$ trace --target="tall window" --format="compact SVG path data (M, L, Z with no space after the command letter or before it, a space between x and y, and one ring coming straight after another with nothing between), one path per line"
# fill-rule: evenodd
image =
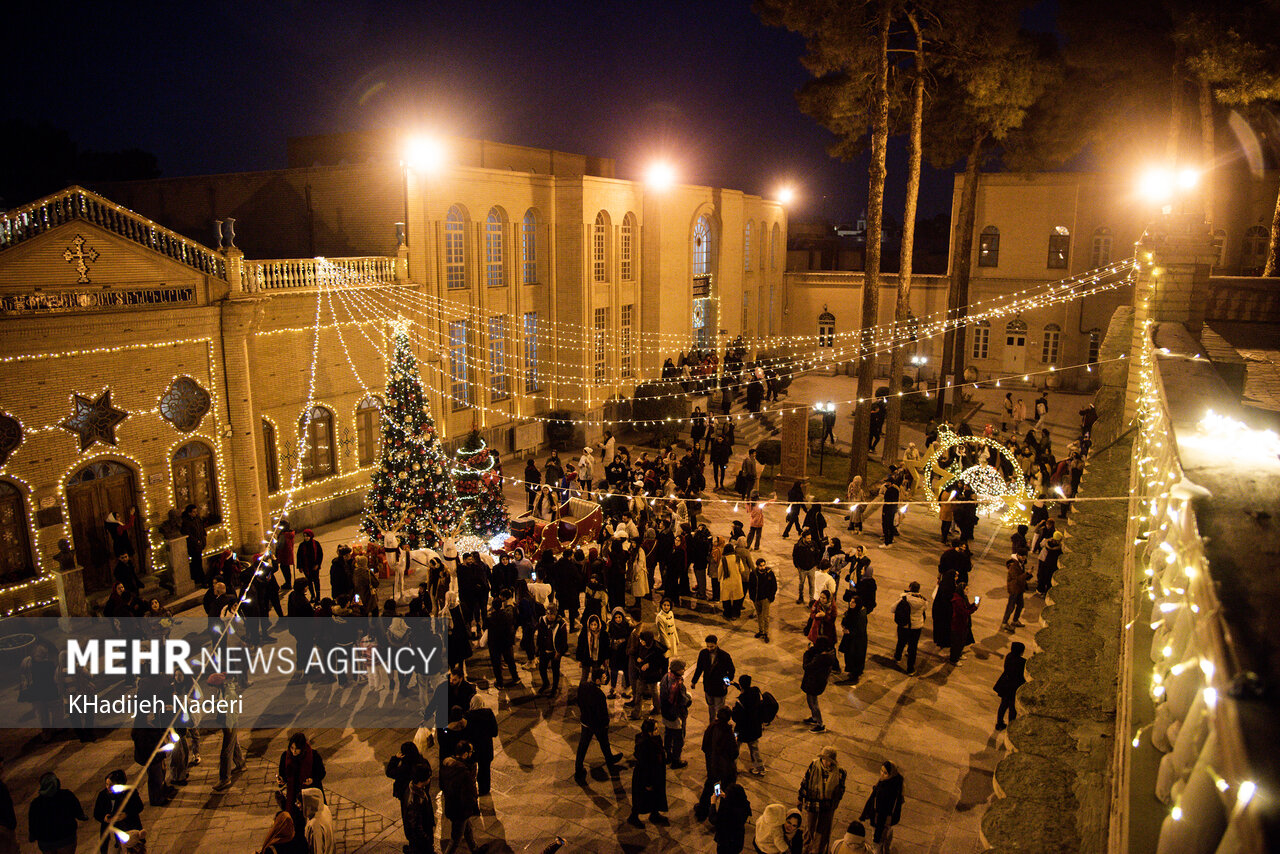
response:
M622 281L634 281L633 251L635 230L635 216L629 212L625 216L622 224L620 236L620 257L621 277Z
M1101 342L1102 342L1102 330L1098 328L1090 329L1088 335L1089 339L1087 362L1090 364L1096 363L1099 358Z
M1112 234L1110 229L1106 226L1097 228L1093 235L1090 263L1090 269L1096 269L1110 263L1112 243Z
M499 208L495 207L490 210L486 220L485 234L486 275L488 287L500 287L506 285L505 270L504 247L505 216Z
M1247 275L1258 275L1265 265L1268 243L1268 233L1266 229L1260 226L1252 226L1245 231L1242 246L1241 269Z
M818 346L822 348L834 348L835 321L835 316L828 311L824 307L824 311L818 316Z
M596 385L601 385L605 383L607 374L606 364L609 312L607 307L594 309L594 363L593 378Z
M751 243L752 233L752 223L747 220L744 230L744 248L743 252L744 264L744 270L749 272L752 268L751 259L751 253L752 247Z
M524 347L524 376L525 394L535 394L539 389L538 356L538 317L537 312L526 312L523 317Z
M302 417L300 426L304 439L302 463L304 480L311 480L334 474L335 469L333 417L331 410L321 406L315 406Z
M1070 232L1065 226L1056 226L1049 236L1047 268L1052 269L1067 269L1070 244Z
M36 575L32 556L26 506L23 493L8 482L0 481L0 579L11 582Z
M507 320L505 315L490 317L488 323L490 372L490 392L492 401L508 398L509 394L506 355Z
M356 422L358 460L360 467L372 465L378 454L380 439L381 399L371 395L360 401L355 412Z
M971 334L971 359L988 359L990 339L990 325L988 321L982 320L973 325L970 330Z
M705 215L699 217L695 224L693 236L693 275L710 275L710 255L711 233L709 220Z
M445 238L445 272L447 288L453 289L467 287L465 264L465 216L457 205L450 207L444 224Z
M780 224L774 223L772 230L770 256L770 268L776 270L778 266L780 237Z
M277 439L274 425L264 418L261 422L261 430L264 455L264 463L268 493L273 494L279 491L280 486Z
M525 214L521 226L521 256L522 284L534 284L537 280L537 267L536 234L537 226L536 215L533 209L529 209Z
M1215 229L1213 233L1213 239L1214 245L1217 249L1217 254L1214 269L1219 269L1225 267L1226 263L1227 232L1223 229Z
M450 364L450 392L454 410L471 406L470 385L468 381L467 356L467 320L449 321L448 327Z
M1057 324L1048 324L1044 330L1041 361L1046 364L1057 364L1059 357L1061 329Z
M999 253L999 230L994 226L986 226L979 235L978 266L983 267L998 267Z
M592 247L593 281L599 283L608 282L608 239L609 219L604 210L597 212L592 232Z
M620 336L619 340L620 354L620 373L622 377L629 378L633 376L632 334L634 305L629 304L621 306L620 313Z

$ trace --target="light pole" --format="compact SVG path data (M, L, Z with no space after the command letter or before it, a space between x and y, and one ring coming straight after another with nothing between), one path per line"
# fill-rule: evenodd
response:
M916 371L915 380L915 385L918 387L920 383L922 367L928 362L928 357L917 354L912 356L910 360Z

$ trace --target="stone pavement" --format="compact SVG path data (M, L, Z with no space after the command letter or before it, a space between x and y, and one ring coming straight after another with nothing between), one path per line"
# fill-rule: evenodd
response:
M1024 628L1013 637L997 629L1005 600L1003 563L1009 533L984 520L978 528L970 590L984 600L973 618L976 643L958 668L947 664L924 634L917 676L911 679L893 664L893 604L908 581L918 580L926 593L932 590L939 550L936 519L912 508L892 549L876 549L878 521L868 520L868 534L855 538L830 516L831 531L847 545L868 545L879 585L878 606L870 617L868 667L858 687L832 685L821 699L828 732L814 735L799 721L809 713L799 688L805 610L795 604L797 580L789 558L793 540L780 540L784 508L770 506L767 511L763 552L774 564L780 583L771 644L756 640L750 610L734 623L709 613L678 612L682 656L691 662L705 634L715 632L743 673L777 697L782 708L760 743L768 770L763 778L741 775L756 818L768 803L794 804L801 774L822 746L833 745L850 777L835 826L857 817L884 758L897 762L906 780L906 804L895 836L897 851L966 852L983 850L978 825L992 793L992 772L1007 745L993 729L997 700L992 688L1011 640L1022 640L1031 652L1041 602L1029 596ZM538 851L556 834L567 838L566 852L710 851L715 849L707 825L694 821L691 808L703 781L700 744L707 713L699 688L690 717L684 769L668 772L671 826L639 830L628 825L630 773L611 779L598 764L583 787L571 778L578 728L576 707L566 704L567 690L554 702L531 692L537 673L526 673L525 687L498 692L488 680L487 655L473 658L472 675L499 716L500 738L493 770L493 796L482 800L484 837L503 838L517 851ZM250 767L227 794L213 793L219 735L206 735L203 761L171 806L144 810L150 851L255 851L271 821L275 768L289 733L281 731L242 733ZM403 844L398 808L381 767L412 731L352 729L313 731L313 741L325 758L340 852L394 852ZM41 772L53 768L89 809L106 773L117 766L135 774L127 733L116 733L88 746L63 739L44 746L26 730L2 730L0 748L7 758L5 776L17 806L20 838L25 838L27 807ZM1083 396L1053 395L1055 442L1067 439ZM613 701L612 747L629 755L638 725L627 720L620 699ZM350 519L316 531L328 555L353 536L358 519ZM842 378L806 378L793 389L791 400L802 400L807 385L831 398ZM712 532L727 533L733 505L707 503ZM92 823L82 830L81 850L90 850ZM578 667L565 662L566 683L571 685ZM523 497L511 489L512 507L523 506ZM31 719L25 705L7 705ZM594 746L588 759L601 762Z

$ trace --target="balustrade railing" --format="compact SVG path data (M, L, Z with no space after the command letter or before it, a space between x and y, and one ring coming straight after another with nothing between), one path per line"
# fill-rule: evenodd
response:
M278 259L245 261L245 289L250 292L309 289L316 289L323 285L347 287L365 285L372 286L396 283L396 257L369 256L365 257L315 259Z
M96 194L79 187L73 186L61 192L0 215L0 249L11 247L70 221L83 220L211 276L226 279L226 260L217 252L188 239Z

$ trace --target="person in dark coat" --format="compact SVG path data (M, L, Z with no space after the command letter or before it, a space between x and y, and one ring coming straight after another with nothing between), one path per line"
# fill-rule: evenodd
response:
M884 402L877 400L873 404L870 413L868 441L868 451L875 451L881 438L887 413ZM898 449L893 449L895 455Z
M842 681L849 684L857 684L864 670L868 644L867 631L867 612L862 608L860 599L855 595L841 620L841 624L844 631L840 644L840 652L844 655L845 669L845 677Z
M516 639L516 616L509 589L505 588L493 598L493 604L489 619L487 643L496 687L500 689L508 684L503 678L503 666L505 662L510 684L521 685L514 658L514 647Z
M442 762L440 777L443 813L450 823L450 851L456 851L461 841L465 839L471 852L477 848L470 820L480 815L475 772L471 762L472 748L468 741L462 740L455 745L453 754Z
M297 666L293 679L303 681L307 678L304 671L306 664L310 658L317 634L314 624L315 610L307 595L309 585L305 579L300 578L295 580L287 601L287 612L289 620L289 632L294 635Z
M182 512L180 523L180 531L187 536L186 545L189 562L190 575L196 586L204 586L206 582L203 563L203 553L207 543L206 527L203 519L199 515L197 506L189 503Z
M425 764L430 774L430 763L420 752L412 741L402 743L399 751L386 762L384 775L393 780L393 795L398 801L402 799L412 780L415 769Z
M972 632L971 615L978 607L977 602L970 602L966 591L967 585L961 582L957 582L955 592L952 597L951 631L950 638L950 652L949 659L952 664L958 664L966 646L975 642Z
M276 536L274 556L277 567L284 577L284 587L291 588L293 584L294 550L295 533L287 520L282 520Z
M831 671L840 669L830 640L823 635L806 650L803 656L801 689L805 696L811 715L802 722L812 724L811 732L818 733L826 731L823 720L818 698L826 690Z
M666 762L662 736L656 734L657 722L655 718L650 717L644 721L635 739L634 764L632 779L632 809L627 822L637 827L645 826L641 816L647 814L652 823L660 826L669 824L669 820L662 814L669 809L666 793Z
M446 609L448 620L448 662L451 668L456 667L464 667L466 662L473 654L471 638L465 614L454 591L449 591L446 595Z
M699 799L694 809L694 815L700 822L707 818L715 785L720 784L723 790L736 779L736 763L739 753L739 743L735 738L729 709L722 707L717 711L716 719L704 732L702 743L706 772L706 779Z
M875 850L886 852L890 850L894 826L899 822L903 803L904 780L892 762L886 761L882 764L878 782L874 785L860 816L861 821L870 823L873 828L872 841L879 847Z
M814 502L805 513L803 530L807 531L812 538L814 544L820 547L825 541L826 520L820 503Z
M610 714L606 698L601 686L603 675L599 670L590 673L579 686L577 700L581 729L575 760L574 778L579 784L586 781L585 759L589 742L594 738L597 742L610 772L614 772L623 755L613 753L609 741L609 728Z
M431 769L430 764L425 763L415 766L400 798L402 822L408 844L407 849L408 854L435 854L435 803L430 791Z
M710 809L715 826L714 837L717 845L716 854L740 854L745 844L745 826L751 815L751 805L743 787L734 780L722 786L722 793L711 798Z
M878 586L874 574L874 568L868 563L862 570L861 574L855 584L855 594L862 605L864 612L868 615L873 612L876 606Z
M943 551L939 558L938 569L940 573L950 572L956 581L967 583L972 561L965 544L959 540L954 540L948 549Z
M30 805L28 818L29 841L36 843L41 852L48 854L66 854L77 849L78 822L87 820L81 804L74 793L61 787L59 778L52 772L47 772L40 777L38 793Z
M108 774L104 789L97 794L93 810L93 818L100 823L100 836L107 833L109 820L115 815L114 828L131 834L142 829L141 815L143 804L138 792L127 788L127 778L124 770L116 769ZM106 854L109 844L109 840L100 846L101 851Z
M490 793L491 783L491 767L495 753L494 741L498 736L498 726L494 712L486 706L483 698L478 694L471 697L468 710L464 712L465 727L464 731L465 737L472 746L476 772L477 791L479 796L484 797Z
M314 601L320 599L320 574L323 558L323 549L320 543L314 538L314 532L310 529L305 529L303 533L303 540L296 548L296 564L299 571L307 581L311 597Z
M881 547L886 548L892 545L897 531L900 491L896 482L892 478L885 483L882 495L883 502L881 514L883 542Z
M940 571L931 608L931 615L933 623L933 640L935 645L940 648L950 647L952 608L952 600L956 587L956 580L953 571Z
M1002 673L995 684L994 689L1001 701L998 709L996 731L1003 731L1006 727L1004 718L1007 711L1010 723L1017 718L1015 702L1016 692L1025 682L1025 645L1020 642L1013 642L1005 658Z
M748 746L751 763L751 774L758 776L763 775L765 768L759 749L759 743L763 730L760 707L762 700L762 692L753 685L751 676L745 674L738 678L739 697L732 710L731 715L739 744L744 744Z
M523 477L527 503L526 512L532 511L542 480L542 474L539 470L533 457L528 457Z
M326 775L326 769L320 753L310 745L304 733L295 731L290 737L287 748L282 752L278 766L277 783L281 788L284 798L284 806L292 813L296 812L295 821L302 811L301 794L303 789L312 788L323 789L323 782Z
M534 642L542 684L539 689L538 694L549 693L553 696L558 693L561 669L561 659L568 651L568 629L555 606L548 606L543 619L539 620L535 629Z
M708 635L705 639L705 648L699 651L690 687L696 687L699 679L704 677L704 695L707 703L709 719L713 724L717 717L717 710L725 708L727 691L735 674L735 666L729 653L718 646L718 639L716 635Z
M716 437L711 442L708 455L713 468L714 490L724 490L724 482L727 466L732 453L732 444L723 437Z
M782 534L782 539L787 539L793 525L799 530L803 530L803 515L805 511L803 504L805 498L804 485L804 479L795 480L787 493L787 499L790 503L786 514L787 523Z

